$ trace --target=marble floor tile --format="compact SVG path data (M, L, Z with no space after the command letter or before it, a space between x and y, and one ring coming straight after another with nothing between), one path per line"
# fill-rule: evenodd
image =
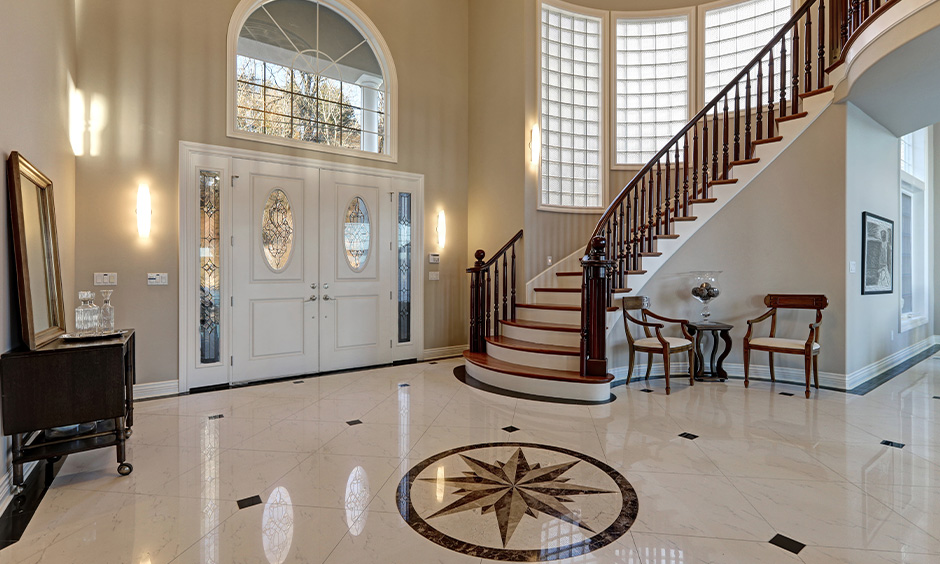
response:
M292 419L314 421L348 421L362 418L382 401L339 400L328 398L308 401L304 407L288 416L287 419Z
M278 487L285 488L290 492L294 505L303 506L336 508L341 509L354 506L365 507L379 491L382 486L401 465L400 459L371 456L337 455L320 453L311 456L272 483L264 492L268 494Z
M799 553L804 564L933 564L937 562L937 555L922 554L907 552L888 552L868 550L859 550L825 547L817 547L809 546Z
M633 535L640 564L670 564L674 563L691 564L781 564L790 563L799 564L803 562L800 557L771 544L766 540L747 541L672 535L665 535L635 532Z
M292 453L244 450L226 450L207 460L198 466L163 484L162 489L167 495L235 501L257 495L269 487L303 461L308 455Z
M701 475L721 475L720 471L713 461L698 447L697 442L676 436L666 439L657 438L641 433L620 434L608 433L600 436L608 463L628 476L634 472L658 472Z
M425 432L427 427L409 424L401 426L397 425L376 423L364 423L351 426L323 446L321 452L333 454L352 454L387 457L402 457L406 455Z
M888 485L940 486L940 461L932 462L916 454L906 446L902 449L882 445L878 443L866 444L848 444L829 442L817 442L812 444L794 443L805 452L851 482L866 488L870 484Z
M345 422L333 421L315 421L293 420L288 419L277 422L265 428L246 439L231 446L239 450L251 450L289 452L301 454L312 454L349 427Z
M772 478L798 480L845 480L843 476L835 472L800 448L782 441L765 440L757 444L734 440L714 440L706 438L695 439L696 444L719 469L727 477L739 477Z

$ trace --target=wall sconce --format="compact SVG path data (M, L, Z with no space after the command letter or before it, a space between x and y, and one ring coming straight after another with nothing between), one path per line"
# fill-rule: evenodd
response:
M149 186L146 184L140 184L138 189L137 200L137 222L139 237L144 238L149 237L151 226L152 210Z
M445 248L446 236L446 224L445 213L442 209L438 212L437 223L438 244L441 249Z
M531 131L530 142L529 146L530 150L530 159L531 163L535 164L539 162L541 140L540 139L540 131L538 125L533 125Z

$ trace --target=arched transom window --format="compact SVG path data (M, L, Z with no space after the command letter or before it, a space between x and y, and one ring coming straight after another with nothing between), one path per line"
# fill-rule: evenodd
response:
M236 31L234 61L234 88L229 134L234 136L342 153L355 153L381 157L392 156L391 114L394 74L384 43L361 12L344 0L245 0L233 18L230 36Z

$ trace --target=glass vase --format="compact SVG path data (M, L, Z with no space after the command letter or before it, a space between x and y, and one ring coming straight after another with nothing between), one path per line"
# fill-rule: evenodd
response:
M101 291L103 303L100 309L98 329L100 334L109 334L115 332L115 326L114 307L112 306L110 301L113 290L103 290Z
M95 293L90 291L80 291L78 295L81 304L75 309L75 320L76 334L79 336L91 336L96 334L98 330L99 318L100 311L98 306L93 303L95 297Z
M704 322L708 322L711 314L708 303L720 295L720 291L717 285L717 278L721 273L721 271L696 271L690 273L693 284L691 295L703 304L703 309L701 313Z

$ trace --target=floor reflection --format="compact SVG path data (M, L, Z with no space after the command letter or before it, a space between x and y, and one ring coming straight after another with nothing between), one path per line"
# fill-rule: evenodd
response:
M352 536L358 536L364 529L367 517L367 507L370 497L370 491L367 473L361 466L357 466L350 474L347 481L345 500L346 523Z
M218 527L220 519L219 492L220 462L219 458L220 448L220 420L208 420L205 425L200 438L202 458L202 521L201 525L203 536L201 542L202 562L206 564L215 564L220 562L219 553L219 534Z
M270 564L282 564L286 561L292 544L294 527L294 516L292 503L288 490L279 486L274 489L265 504L262 519L262 542L264 553Z

